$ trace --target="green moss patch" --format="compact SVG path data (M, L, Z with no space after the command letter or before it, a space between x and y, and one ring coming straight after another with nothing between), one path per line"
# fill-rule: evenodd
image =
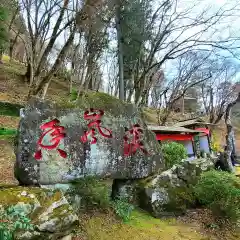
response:
M101 180L100 178L88 176L78 180L72 182L70 189L66 193L69 199L69 200L74 202L74 198L78 195L81 199L79 209L80 210L92 209L97 208L105 210L109 208L111 205L110 196L112 184L112 181L108 180Z
M83 227L86 231L87 239L96 240L113 240L111 239L120 240L181 240L208 240L212 239L205 236L199 233L191 226L178 223L174 219L164 220L157 219L152 217L148 214L141 211L135 210L132 215L130 222L126 224L121 223L123 222L116 221L115 217L110 214L99 214L85 219L82 223Z
M169 202L169 203L163 206L163 210L164 210L168 212L174 212L174 214L179 215L185 214L187 209L188 209L194 206L196 202L196 200L194 196L192 188L185 186L181 186L183 187L176 187L174 188L168 187L167 192L168 190Z
M12 129L0 128L0 136L4 135L5 136L12 136L17 134L17 130L16 129Z
M16 116L18 117L20 113L20 109L24 107L24 106L18 104L14 104L6 102L0 102L0 115L12 116Z
M119 114L125 115L127 111L127 107L131 105L105 93L97 92L84 92L84 93L78 100L74 102L70 102L62 101L57 104L62 108L96 108L105 110L116 116L117 115L121 115Z
M33 221L36 221L42 213L47 211L47 209L51 207L55 203L61 200L64 197L60 191L52 191L45 189L38 188L18 187L14 187L6 188L6 187L1 189L0 200L0 204L5 208L15 205L19 203L29 204L34 210L30 216ZM61 205L58 207L53 207L52 211L49 215L50 219L55 218L60 218L65 215L69 213L69 206L67 203Z
M29 197L30 194L36 195L38 200L41 205L45 205L48 201L47 202L48 197L47 193L49 192L48 190L44 190L39 188L32 188L24 187L26 188L19 187L16 187L12 188L2 188L0 191L1 191L0 198L0 204L4 206L7 206L15 204L19 202L30 203L28 204L34 203L34 198ZM23 192L26 192L27 194L28 195L24 196Z

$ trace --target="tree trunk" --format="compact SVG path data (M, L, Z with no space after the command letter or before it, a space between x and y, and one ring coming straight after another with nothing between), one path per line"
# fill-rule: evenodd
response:
M159 125L165 125L167 121L169 114L169 110L168 109L164 109L164 111L163 112L159 111L158 120Z
M135 88L135 104L138 105L141 99L141 91L139 86L138 86L136 87Z
M129 96L128 94L127 102L131 102L132 97L134 92L134 90L132 87L129 91Z
M134 85L135 91L135 103L137 106L141 104L142 100L142 95L145 89L145 78L141 77L140 79L136 79L135 82L136 84Z
M211 86L210 91L210 120L209 118L210 123L213 123L214 121L215 116L214 115L214 111L213 100L214 102L213 95L213 90Z
M18 31L14 39L15 40L10 40L9 51L10 62L11 60L12 62L13 54L13 50L15 45L16 45L18 37L19 37L20 33L20 31Z
M39 94L42 89L44 88L45 84L49 83L50 82L52 77L57 71L61 65L66 55L66 54L74 39L75 34L76 26L75 26L70 35L67 41L61 50L55 62L50 71L49 70L47 74L45 77L41 78L40 79L40 74L34 76L34 86L35 86L32 92L34 94L32 95L36 95Z
M72 94L73 88L73 75L70 76L69 89L69 94Z
M25 75L24 74L24 79L28 84L29 82L31 86L31 79L32 71L32 67L30 63L27 64L27 69Z
M114 91L114 96L117 97L118 96L119 88L119 80L116 84L115 93Z
M116 26L117 32L118 50L118 56L119 74L119 97L121 100L125 100L124 85L124 73L123 56L123 42L121 30L121 2L122 1L118 0L118 5L116 9Z
M99 91L101 82L101 78L96 84L96 87L95 88L97 92Z
M45 99L47 92L48 89L50 84L51 80L45 84L42 90L42 92L40 96L42 99Z
M31 97L36 96L36 90L35 92L36 86L34 84L30 86L29 89L27 97L26 101L27 99L27 101L31 99Z
M49 54L53 48L53 47L58 36L58 34L57 34L63 21L64 15L65 12L69 3L69 0L65 0L62 2L64 2L63 6L60 11L59 15L53 28L52 34L48 43L42 55L36 70L36 75L40 75L42 69L44 64L47 62L47 58ZM71 23L69 20L68 24L70 25ZM75 26L73 31L75 31L76 27Z
M233 149L233 131L232 126L228 125L227 126L226 144L226 147L224 155L225 164L227 168L227 171L232 172L234 172L234 168L233 166L231 157Z
M93 76L94 66L94 62L93 57L94 59L94 54L89 53L87 63L87 69L86 80L84 84L84 86L85 90L89 90L87 89L93 90L93 78L92 80Z
M80 96L83 91L84 88L83 83L84 74L84 70L82 68L81 73L81 77L78 79L80 79L79 83L80 81L79 85L78 94L77 93L77 98L78 100ZM80 73L78 76L79 78Z
M149 94L149 90L145 89L142 93L141 99L140 106L148 106L148 100Z
M12 62L13 56L13 46L10 45L9 50L9 54L10 62Z
M225 122L227 130L226 139L225 157L225 161L227 168L229 172L234 172L234 168L232 162L232 155L235 155L234 148L235 150L234 141L234 134L233 127L231 121L231 111L235 104L236 105L239 101L240 103L240 94L239 92L237 99L232 102L228 104L226 111L225 118Z
M10 40L9 48L9 52L10 62L12 61L13 57L13 53L14 45L17 43L15 42L14 44L12 40Z

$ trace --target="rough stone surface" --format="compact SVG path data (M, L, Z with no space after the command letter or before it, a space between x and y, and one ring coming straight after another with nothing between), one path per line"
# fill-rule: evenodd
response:
M101 98L91 102L86 102L69 107L57 106L50 102L42 101L33 98L26 107L20 121L16 150L16 154L17 158L15 168L15 175L21 184L43 184L67 183L85 176L92 175L122 179L133 179L146 177L156 172L163 167L158 143L155 139L155 135L152 132L148 131L139 111L133 105L123 103L107 95L111 99L109 104L106 100L103 104ZM37 143L40 137L45 132L39 127L45 123L51 121L56 118L60 121L59 125L64 127L66 135L60 142L58 149L66 151L67 158L61 157L57 149L49 150L41 148L42 154L42 159L36 160L34 155L38 149ZM84 120L84 112L91 108L104 110L104 114L101 119L101 126L112 131L112 138L106 138L99 134L96 127L97 144L90 144L92 139L88 139L87 143L82 143L80 139L88 129L89 120ZM148 154L145 154L140 150L129 156L124 156L124 138L126 127L129 129L135 124L139 124L143 130L141 137ZM46 145L51 145L51 132L45 135L42 142ZM132 140L130 136L129 143ZM104 98L106 94L102 94Z
M232 156L234 156L234 160L235 164L240 164L240 133L239 129L240 117L240 101L239 101L232 107L231 114L231 121L233 128L232 134L231 138L232 138L230 142L232 142L231 147L232 152ZM230 161L227 161L228 169L230 164L230 170L234 171L234 169L232 169L230 163ZM237 173L236 171L234 172Z
M72 193L72 189L74 189L74 185L72 183L68 183L66 184L62 184L44 185L40 186L45 189L55 190L60 190L64 195L67 199L73 208L74 212L78 212L81 209L82 205L82 196L79 195L74 192L74 194L69 194Z
M170 169L161 173L160 175L156 175L145 180L141 180L139 185L140 189L140 206L151 212L156 217L166 216L171 215L179 215L185 213L186 209L194 205L195 201L192 191L191 186L195 184L199 175L203 172L207 171L214 168L213 162L209 159L195 159L197 160L185 161L178 165L174 166Z
M49 240L61 239L61 238L69 235L73 229L77 226L78 222L78 218L74 212L66 199L60 191L53 191L45 189L37 188L17 187L9 188L1 189L0 200L0 204L1 208L7 209L9 207L21 206L21 208L28 218L31 219L31 222L35 227L34 231L29 231L23 230L15 233L14 239L19 240L40 240L44 239Z
M83 178L73 183L62 184L46 185L42 185L42 189L43 188L54 190L60 190L64 195L73 208L76 213L81 211L81 212L86 210L87 206L91 205L95 207L96 206L94 206L96 199L99 205L98 199L102 202L105 201L110 201L111 197L113 180L109 179L105 180L95 179L92 181L87 178ZM90 194L91 201L89 201L89 196Z
M136 180L130 180L114 179L113 183L112 192L112 198L116 199L119 198L132 204L137 205L138 205L138 198L139 200L138 191L138 185Z

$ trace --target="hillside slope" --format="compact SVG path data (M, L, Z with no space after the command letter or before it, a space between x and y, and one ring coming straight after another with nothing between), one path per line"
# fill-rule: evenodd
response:
M19 63L14 61L10 63L9 59L6 55L3 59L4 63L3 65L0 65L0 101L11 102L9 103L25 104L28 91L28 85L23 81L22 76L26 72L26 67ZM57 102L59 101L64 102L68 102L70 98L69 94L68 85L65 79L53 78L49 87L46 97L46 99L53 100ZM158 119L159 113L156 109L150 108L144 108L144 112L146 117L146 120L149 124L158 125ZM170 114L168 124L182 120L190 118L191 114L173 113Z
M0 65L0 101L4 101L14 103L21 104L25 103L28 91L28 85L23 80L22 76L26 70L25 66L16 62L12 62L4 61L4 65ZM67 98L68 94L68 87L64 80L60 79L52 79L47 95L47 98L53 100L57 101L64 98Z

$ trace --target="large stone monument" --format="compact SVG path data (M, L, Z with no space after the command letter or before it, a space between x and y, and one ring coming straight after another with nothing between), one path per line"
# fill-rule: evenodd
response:
M116 103L102 104L100 98L90 103L83 102L74 104L70 107L63 107L50 102L33 99L29 102L25 108L20 121L16 149L16 155L15 176L21 184L30 185L46 185L60 183L67 183L80 178L91 175L103 177L110 177L114 179L136 179L146 177L154 173L163 168L162 160L160 154L159 145L155 138L154 133L148 131L140 112L133 105L124 103L114 98L110 101L116 101Z

